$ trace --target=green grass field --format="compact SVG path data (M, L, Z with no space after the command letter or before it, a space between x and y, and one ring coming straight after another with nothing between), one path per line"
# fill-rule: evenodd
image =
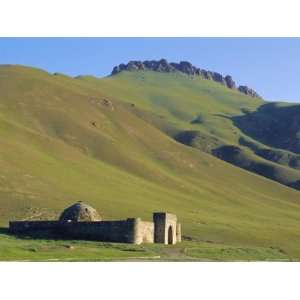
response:
M214 82L177 74L165 74L150 72L125 72L116 76L100 79L84 76L77 78L50 74L40 70L19 66L0 66L0 225L5 228L11 219L37 219L56 218L65 207L81 199L96 208L104 219L115 219L139 216L149 221L153 211L168 211L176 214L182 224L183 235L191 237L194 241L186 241L174 248L156 245L136 246L74 241L74 249L67 248L68 241L45 241L18 239L2 233L0 237L0 260L7 260L111 260L144 259L159 256L159 260L300 260L300 214L299 191L227 163L203 151L198 147L190 147L176 141L173 137L182 131L195 130L206 137L213 137L221 144L237 145L246 151L251 159L274 165L276 177L287 182L300 180L300 171L262 158L240 143L241 137L258 145L263 145L237 128L231 118L240 115L245 111L254 111L265 102L230 90Z
M8 235L3 229L0 234L0 261L68 261L293 261L282 249L271 247L267 248L259 247L241 247L209 242L189 241L184 241L175 245L148 244L136 245L115 243L95 242L91 241L31 239L25 237L19 238Z

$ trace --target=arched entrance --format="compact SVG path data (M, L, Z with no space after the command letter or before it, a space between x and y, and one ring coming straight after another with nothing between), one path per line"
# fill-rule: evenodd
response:
M168 244L173 244L173 230L172 226L169 226L168 231Z

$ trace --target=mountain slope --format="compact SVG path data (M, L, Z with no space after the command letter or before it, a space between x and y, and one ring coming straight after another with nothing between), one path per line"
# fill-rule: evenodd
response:
M184 130L196 130L208 137L215 137L220 144L238 144L243 133L233 124L231 118L241 113L241 109L254 111L264 102L260 99L247 96L201 78L193 79L181 74L164 74L152 72L123 72L115 76L102 79L82 76L76 79L61 75L52 75L40 70L18 66L0 66L0 197L1 201L0 222L6 226L8 219L21 217L44 218L56 215L67 205L75 201L84 200L96 208L104 218L120 218L138 215L148 220L152 211L165 210L176 213L183 224L183 234L197 240L239 245L256 245L266 247L277 247L294 257L299 257L300 233L299 192L270 180L231 165L201 150L181 144L173 138Z
M81 77L80 80L91 86L103 89L111 96L136 105L136 109L145 110L139 116L180 142L214 155L237 166L292 187L297 188L300 176L297 166L299 158L283 149L275 149L270 145L266 145L259 140L244 131L238 120L254 113L268 103L259 98L244 95L237 90L230 89L218 83L195 76L191 77L181 73L169 73L146 71L123 71L117 75L101 80L89 77ZM256 127L253 124L249 126Z

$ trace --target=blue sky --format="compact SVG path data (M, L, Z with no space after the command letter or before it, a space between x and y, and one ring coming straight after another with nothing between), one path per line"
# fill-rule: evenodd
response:
M107 76L115 65L133 60L157 59L164 58L170 61L187 60L201 68L232 75L237 83L252 87L266 99L271 100L283 100L300 102L300 91L299 87L300 75L300 38L0 38L0 64L20 64L38 67L51 72L59 72L74 76L76 75L89 74L97 76Z

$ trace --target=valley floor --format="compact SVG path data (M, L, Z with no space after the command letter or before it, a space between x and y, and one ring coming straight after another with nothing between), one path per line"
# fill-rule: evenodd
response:
M139 245L99 242L87 241L34 239L23 237L17 237L9 235L5 229L1 229L0 234L0 261L41 261L45 262L58 261L148 261L251 261L292 261L299 260L299 258L289 257L285 252L278 248L250 247L242 247L208 242L188 241L184 241L175 245L147 244Z

